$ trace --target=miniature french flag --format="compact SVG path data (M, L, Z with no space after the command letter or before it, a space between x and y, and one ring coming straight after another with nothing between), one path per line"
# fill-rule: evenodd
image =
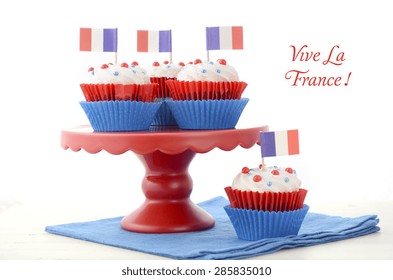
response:
M206 27L206 36L207 50L213 50L234 49L232 50L239 49L243 49L243 26L222 26L220 27Z
M172 52L172 37L171 30L137 30L137 52Z
M110 29L106 28L99 28L101 29L93 28L80 28L80 51L109 52L117 52L117 46L118 42L117 37L117 28Z
M286 155L290 155L299 154L299 144L298 129L294 130L279 131L265 132L260 132L260 142L262 157L268 157Z

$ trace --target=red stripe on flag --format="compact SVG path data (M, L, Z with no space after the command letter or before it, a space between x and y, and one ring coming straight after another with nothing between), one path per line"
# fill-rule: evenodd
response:
M243 27L241 26L233 26L232 29L232 49L243 49Z
M80 51L91 51L92 37L92 32L91 28L80 28Z
M288 155L299 154L299 143L298 130L289 130L287 131L288 135Z
M146 30L138 30L137 33L137 52L148 52L148 31Z

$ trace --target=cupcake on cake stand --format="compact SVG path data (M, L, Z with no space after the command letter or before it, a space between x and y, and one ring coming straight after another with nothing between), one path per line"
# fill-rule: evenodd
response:
M216 148L226 151L231 151L237 147L250 148L259 142L261 131L268 131L268 126L239 129L211 130L182 130L175 127L160 127L156 130L129 132L94 132L90 126L80 126L70 129L66 129L61 132L61 146L65 149L70 149L75 152L83 149L89 153L94 154L104 150L114 155L118 155L130 151L134 152L145 167L145 174L142 184L142 190L145 196L145 201L141 206L123 218L121 222L122 228L129 231L145 233L168 233L198 231L214 227L214 219L210 214L192 202L190 198L193 188L193 181L187 169L197 153L206 153Z

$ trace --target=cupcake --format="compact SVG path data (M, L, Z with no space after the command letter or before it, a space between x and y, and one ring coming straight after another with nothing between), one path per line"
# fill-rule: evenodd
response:
M123 100L141 101L150 102L154 101L154 92L157 88L158 84L151 83L146 71L146 70L140 67L137 62L133 62L130 66L126 63L116 64L103 64L99 67L90 67L88 70L88 82L80 84L80 86L87 102L96 101Z
M230 129L235 127L245 107L249 100L246 98L241 98L241 96L247 86L245 82L239 81L239 76L236 70L233 66L228 65L224 59L220 59L216 62L208 61L203 62L198 59L193 62L188 64L178 73L176 80L168 80L166 83L170 91L173 101L168 104L180 128L185 129Z
M155 62L150 66L146 68L147 74L149 77L151 82L159 84L158 90L155 97L158 98L166 98L171 97L170 92L166 84L166 80L172 80L176 79L179 72L185 65L181 62L178 64L171 63L165 60L162 64Z
M165 61L161 64L156 61L150 66L146 68L149 77L151 82L158 84L158 88L154 94L154 98L155 102L163 102L156 117L153 121L153 125L177 125L177 124L166 102L172 100L169 89L166 84L166 80L174 80L184 65L181 61L179 64L170 63L169 61Z
M225 59L219 59L215 62L209 61L202 62L200 59L196 59L195 61L184 66L178 74L176 80L167 81L171 96L175 100L215 100L240 99L242 94L247 86L247 82L239 81L239 76L237 70L232 66L227 64Z
M139 67L137 63L134 63L129 66L125 63L119 64L104 64L100 67L94 68L89 68L89 81L80 85L86 101L81 101L80 103L94 131L105 132L133 131L138 130L148 130L162 103L155 103L153 97L154 91L157 89L158 85L151 82L144 69Z
M265 238L280 237L291 235L297 235L304 218L310 206L303 204L308 190L301 188L301 181L297 176L296 170L289 167L283 168L275 166L268 167L262 165L257 168L251 168L244 167L240 173L235 177L231 186L225 188L230 204L224 208L239 238L245 240L256 240Z
M231 205L230 207L256 210L269 211L287 211L300 209L303 205L308 190L301 188L301 181L297 176L296 170L289 167L284 168L275 166L264 166L260 165L260 167L252 168L244 167L240 173L235 177L231 186L224 188L227 194Z

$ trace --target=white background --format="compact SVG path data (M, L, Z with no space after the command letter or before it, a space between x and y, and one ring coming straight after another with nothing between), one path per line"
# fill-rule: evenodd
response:
M89 67L115 60L113 53L91 53L79 51L79 27L119 28L118 62L138 61L142 67L169 59L166 53L136 53L136 29L173 29L173 62L192 61L197 58L206 59L205 42L205 27L242 25L244 29L244 51L211 51L210 59L226 58L227 62L237 68L241 79L249 84L243 96L250 99L237 127L269 126L271 130L299 129L301 154L295 156L267 158L266 164L291 166L296 169L309 193L307 203L312 206L320 201L379 201L393 198L393 174L390 162L393 157L391 123L393 115L391 102L392 88L392 18L387 1L262 1L256 6L257 1L103 1L99 0L62 2L41 0L31 1L14 0L1 2L0 17L1 24L0 63L1 88L0 113L1 134L0 141L0 197L26 203L78 205L118 208L120 212L131 210L144 200L140 185L145 170L132 152L116 156L103 152L93 155L83 151L77 153L60 148L60 133L62 129L88 123L79 103L84 98L78 84L85 79ZM194 181L193 201L198 202L220 195L225 195L223 190L243 166L256 167L260 162L259 145L249 149L238 148L228 153L217 149L209 153L197 155L189 168ZM291 86L292 82L285 79L285 73L291 69L308 70L315 75L346 77L352 71L348 86L330 87ZM326 59L332 47L338 44L346 59L342 66L324 65L320 62L293 62L291 44L299 48L305 43L310 51L321 51L321 59Z

